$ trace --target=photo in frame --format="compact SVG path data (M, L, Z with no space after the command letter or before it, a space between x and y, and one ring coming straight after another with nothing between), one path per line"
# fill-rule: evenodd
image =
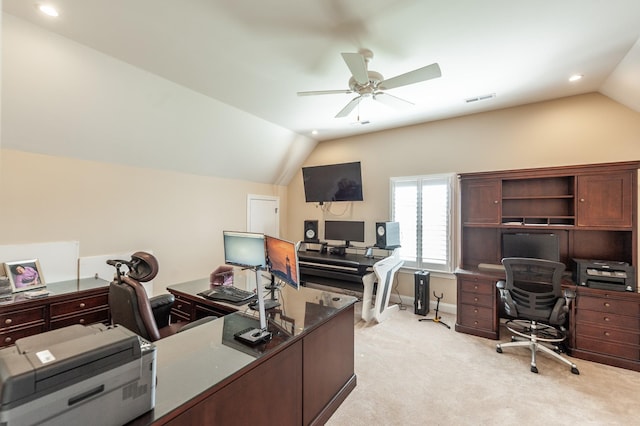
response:
M38 259L30 259L28 260L5 262L4 264L5 272L10 281L11 287L13 292L18 292L42 288L46 285Z

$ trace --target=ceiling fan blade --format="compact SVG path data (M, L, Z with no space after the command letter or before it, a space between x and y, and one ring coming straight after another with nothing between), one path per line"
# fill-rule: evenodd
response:
M378 87L381 89L389 89L412 84L439 77L441 76L441 71L438 64L436 63L396 76L386 80L382 81Z
M386 105L396 109L406 109L416 104L401 98L382 92L376 92L373 96L374 100L380 101Z
M297 92L298 97L299 96L309 96L315 95L336 94L349 94L353 92L352 90L348 89L337 89L339 90L335 90L313 91L307 91Z
M344 117L348 116L359 103L361 101L362 97L363 96L357 96L350 101L335 117L336 118Z
M364 56L359 53L341 53L342 56L346 64L350 70L353 77L358 84L363 85L368 83L369 79L366 62Z

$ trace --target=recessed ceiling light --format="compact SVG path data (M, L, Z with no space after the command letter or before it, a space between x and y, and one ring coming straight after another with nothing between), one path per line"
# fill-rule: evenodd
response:
M570 83L571 82L577 81L583 78L583 75L577 74L573 74L569 79Z
M42 4L38 4L38 9L43 13L49 16L54 17L58 17L59 15L58 11L52 6L50 5Z
M312 130L311 134L313 135L317 135L318 134L318 130Z

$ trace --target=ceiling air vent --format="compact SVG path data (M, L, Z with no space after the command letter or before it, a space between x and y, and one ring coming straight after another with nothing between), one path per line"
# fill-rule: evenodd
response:
M480 96L465 99L466 104L467 103L470 103L480 101L491 99L496 97L496 94L494 93L490 93L492 94L488 94Z

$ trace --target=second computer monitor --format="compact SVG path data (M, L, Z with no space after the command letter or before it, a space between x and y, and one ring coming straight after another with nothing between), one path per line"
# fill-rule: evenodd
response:
M346 246L348 247L352 241L363 242L365 241L365 222L361 221L325 221L324 224L325 228L324 233L325 240L344 241Z
M286 283L296 289L299 289L300 285L299 276L300 278L297 247L294 243L270 236L266 236L267 265L272 275L276 278Z

